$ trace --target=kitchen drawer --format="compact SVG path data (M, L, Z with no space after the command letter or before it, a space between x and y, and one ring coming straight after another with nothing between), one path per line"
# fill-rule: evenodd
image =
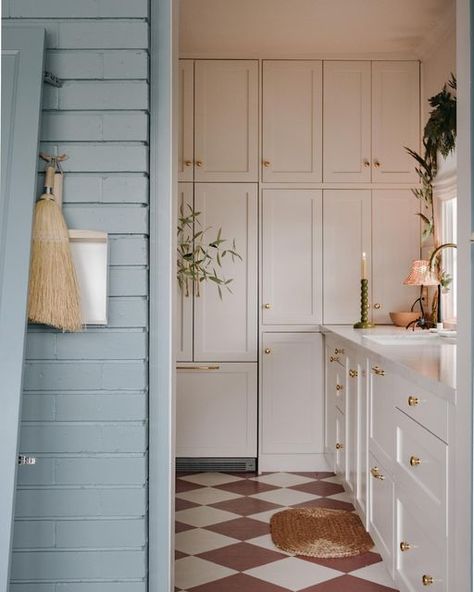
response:
M346 421L345 416L341 413L339 409L336 409L336 442L335 446L336 450L336 473L344 479L346 478L346 427L345 423Z
M421 515L407 497L397 495L396 505L397 517L397 527L396 548L397 556L396 565L397 579L401 580L405 589L411 592L421 592L428 587L435 592L447 592L446 574L447 556L447 540L437 527L439 520L435 514L427 517Z
M377 365L371 363L369 394L369 449L390 469L395 458L396 445L395 432L395 404L394 387L395 377Z
M393 576L394 542L394 513L394 483L385 468L373 454L369 454L369 459L369 532L374 540L380 553L385 561L391 575Z
M447 443L448 431L448 402L420 388L414 384L400 377L396 377L396 404L398 408L425 427L445 442Z
M397 456L396 461L396 478L413 497L414 502L418 504L422 509L431 508L432 515L439 516L444 522L446 513L447 485L447 459L448 449L445 443L397 409L396 422Z
M340 344L337 340L330 337L326 336L326 355L328 364L338 364L345 367L346 363L346 357L345 350L344 346Z

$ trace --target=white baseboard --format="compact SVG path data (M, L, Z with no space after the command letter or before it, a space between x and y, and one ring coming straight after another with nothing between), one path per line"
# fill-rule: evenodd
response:
M310 472L317 471L327 471L331 470L326 460L324 453L316 454L264 454L259 456L258 461L258 468L259 472L272 472L283 471L287 472L296 471L306 471Z

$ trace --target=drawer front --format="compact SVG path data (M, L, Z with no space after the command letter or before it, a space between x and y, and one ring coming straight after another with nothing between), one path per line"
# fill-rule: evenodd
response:
M410 592L421 592L427 589L433 590L433 592L447 592L446 574L447 556L447 539L440 533L437 527L437 516L432 514L425 517L421 515L407 498L397 496L396 504L397 510L397 535L396 539L397 551L396 571L398 577Z
M371 363L369 401L369 434L370 448L389 468L395 457L395 401L393 393L393 387L394 377Z
M397 377L396 389L397 407L405 413L425 427L441 439L447 443L448 431L448 402L418 387L412 383L403 379Z
M346 465L346 440L345 417L340 411L339 409L336 409L336 442L335 446L336 450L336 473L345 479Z
M335 383L333 386L333 395L336 403L336 407L344 414L345 413L346 397L347 386L346 377L346 370L338 364L335 370Z
M392 480L383 466L371 453L369 459L369 531L373 538L391 574L393 575L393 567L394 525L394 485Z
M447 481L447 454L448 450L446 444L397 409L396 424L397 454L396 464L397 478L411 491L416 502L423 508L429 504L433 505L433 513L445 517Z

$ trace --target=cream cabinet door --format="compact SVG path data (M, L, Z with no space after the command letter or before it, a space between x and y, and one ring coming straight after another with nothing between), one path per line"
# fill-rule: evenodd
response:
M179 120L178 141L178 181L193 181L194 153L194 64L193 60L180 60L179 65L179 109L178 116Z
M194 307L194 359L208 361L257 361L257 188L256 184L212 183L195 185L195 209L201 213L200 220L203 229L213 227L206 233L207 241L215 240L219 228L222 228L222 238L227 239L230 249L235 238L237 251L242 258L233 260L229 253L222 259L222 267L215 266L219 274L227 280L231 279L231 294L223 287L221 300L215 284L210 281L200 285L200 295L195 294Z
M420 144L420 99L419 62L411 61L380 61L372 63L372 136L373 174L372 178L373 182L402 183L414 183L418 182L414 161L406 152L405 147L418 151Z
M324 149L323 162L325 182L370 182L371 178L371 63L367 61L325 61L324 66L324 136L323 145Z
M263 182L320 182L322 178L322 62L318 61L264 61L263 66Z
M263 232L262 255L262 321L264 325L299 324L317 324L321 322L322 285L321 280L322 250L322 194L321 190L287 189L263 189Z
M178 366L176 393L176 457L257 457L257 363L222 364L203 366L188 365Z
M323 339L321 334L311 333L264 333L263 338L261 415L262 419L261 452L265 454L322 453L324 448L323 435L324 424L323 417L324 396L323 391Z
M324 289L323 302L324 324L352 324L360 319L360 292L361 256L364 251L370 264L371 242L371 192L367 190L328 190L324 192L323 205L324 219L323 226L324 230L323 247L324 258L323 267L323 283Z
M413 260L420 258L420 225L419 218L416 214L419 210L419 203L410 190L378 190L373 192L372 209L372 242L373 246L372 265L373 288L372 292L373 314L373 322L381 324L390 324L389 311L408 311L419 294L419 288L402 285L403 281L408 274Z
M258 181L258 60L197 60L195 64L195 181Z
M193 286L191 281L187 288L181 289L179 285L177 287L175 329L175 336L176 358L179 361L192 361L193 357ZM193 206L193 183L178 183L178 198L177 202L178 210L178 219L182 214L186 215L190 212L189 207Z

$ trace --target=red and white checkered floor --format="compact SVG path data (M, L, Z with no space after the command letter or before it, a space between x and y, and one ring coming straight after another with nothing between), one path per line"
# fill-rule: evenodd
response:
M272 473L259 476L252 474L209 473L178 474L176 485L176 590L192 592L395 592L394 584L375 550L353 558L322 560L292 556L275 548L270 537L269 521L272 514L288 507L319 506L338 509L355 510L338 479L333 473Z

